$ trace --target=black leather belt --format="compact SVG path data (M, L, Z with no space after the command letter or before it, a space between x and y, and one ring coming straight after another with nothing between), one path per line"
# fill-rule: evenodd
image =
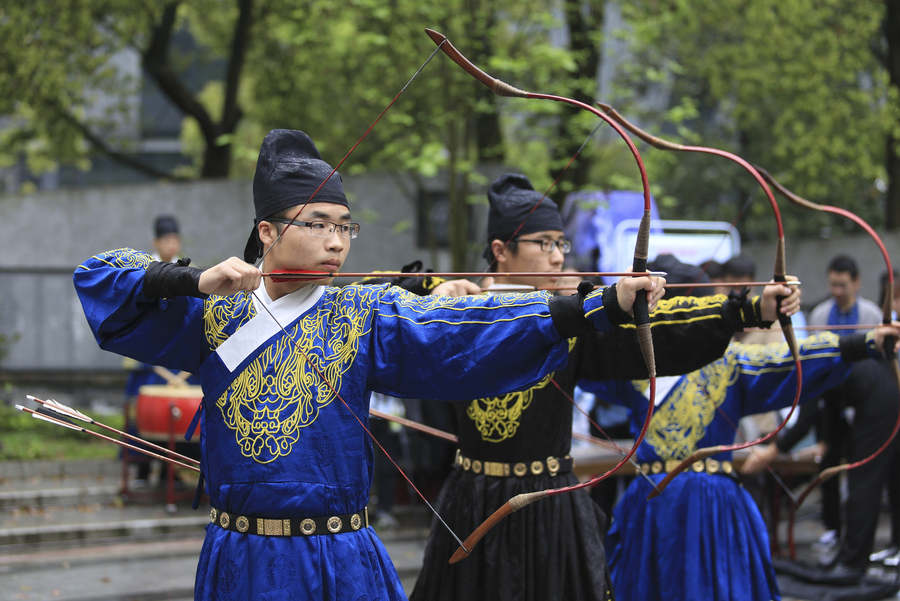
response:
M237 515L214 508L210 508L210 522L224 529L244 534L251 534L265 536L308 536L326 534L337 534L356 531L369 526L367 506L361 512L350 514L317 517L295 518L266 518L254 516Z
M465 457L457 449L454 466L462 470L494 477L507 477L512 476L523 477L527 475L539 475L546 473L551 476L572 471L574 461L570 456L560 457L549 456L545 459L519 462L503 462L487 461Z

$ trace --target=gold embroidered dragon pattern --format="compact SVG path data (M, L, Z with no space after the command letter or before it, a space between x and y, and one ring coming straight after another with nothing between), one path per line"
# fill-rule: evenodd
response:
M531 406L535 391L546 387L554 376L555 372L544 377L536 384L527 390L511 392L501 396L484 398L473 400L469 405L466 412L467 417L473 421L483 440L487 442L498 443L514 437L518 430L523 413ZM570 354L577 344L577 338L570 338L568 342L568 350Z
M316 309L286 328L291 339L281 336L250 363L215 402L227 427L235 432L235 440L243 455L259 463L269 463L289 454L300 439L302 429L315 423L321 409L330 404L335 396L332 388L319 377L319 372L306 362L307 357L336 390L340 390L342 377L353 363L358 351L360 338L366 333L367 318L371 313L370 308L376 297L371 290L349 286L341 290L329 289L326 295L332 295L331 302L319 302ZM218 316L235 318L226 307ZM340 310L332 310L333 302L341 305Z

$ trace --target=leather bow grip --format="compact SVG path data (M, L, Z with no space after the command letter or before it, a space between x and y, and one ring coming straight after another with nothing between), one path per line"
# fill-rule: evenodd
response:
M656 376L655 356L650 329L650 321L648 299L646 290L638 290L633 305L634 322L636 326L639 345L648 371L648 377L652 378ZM635 248L633 264L633 271L638 272L646 271L649 246L650 220L650 212L645 209L639 226Z
M787 281L785 275L786 271L785 266L785 249L784 238L780 237L777 241L773 280L778 283L783 283ZM781 306L784 296L776 296L776 315L779 322L783 329L791 325L790 318L781 312Z

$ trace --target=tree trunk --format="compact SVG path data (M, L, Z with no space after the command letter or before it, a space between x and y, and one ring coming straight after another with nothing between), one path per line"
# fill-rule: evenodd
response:
M898 155L898 146L900 142L894 134L899 124L894 123L888 132L885 142L885 166L887 177L887 190L885 202L885 221L887 230L895 230L900 228L900 155ZM884 62L889 75L891 85L900 94L900 0L886 0L885 4L886 8L884 30L887 47Z
M585 0L564 0L564 10L569 31L570 51L576 60L577 70L572 76L576 80L586 81L591 83L573 91L572 95L575 99L593 105L597 87L597 77L601 56L600 49L591 38L596 31L602 30L604 21L604 0L589 2L585 11ZM566 160L575 154L589 133L575 126L575 118L580 115L580 111L566 109L561 115L557 131L558 141L554 149L553 160ZM589 172L589 163L579 157L570 166L564 176L564 189L578 189L588 184ZM552 194L558 204L562 207L564 196L559 185ZM551 177L555 180L562 174L563 166L551 170Z
M477 111L475 115L475 133L476 149L479 163L502 163L504 159L503 141L496 95L484 86L478 86L477 91L479 105L488 106L489 109ZM492 3L488 2L480 18L476 11L471 25L480 29L477 48L473 58L476 64L484 64L493 55L492 30L495 23L495 14Z
M201 177L205 179L227 178L230 171L232 152L232 144L219 145L214 142L207 142L204 152L201 173Z

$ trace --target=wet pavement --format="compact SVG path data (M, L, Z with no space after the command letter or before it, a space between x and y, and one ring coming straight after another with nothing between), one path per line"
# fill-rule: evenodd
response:
M82 601L187 601L192 599L194 573L207 517L206 510L193 511L187 502L168 512L163 499L125 502L118 496L120 471L116 462L74 462L67 467L45 462L29 467L0 463L0 601L42 601L49 600ZM425 508L414 506L398 510L399 528L378 530L405 586L410 591L421 564L428 518ZM811 498L799 515L796 536L799 559L813 560L815 556L815 543L824 531L817 518L817 500ZM876 550L889 543L888 517L883 515L876 542ZM887 580L899 577L900 571L872 568ZM814 601L787 598L786 601Z

